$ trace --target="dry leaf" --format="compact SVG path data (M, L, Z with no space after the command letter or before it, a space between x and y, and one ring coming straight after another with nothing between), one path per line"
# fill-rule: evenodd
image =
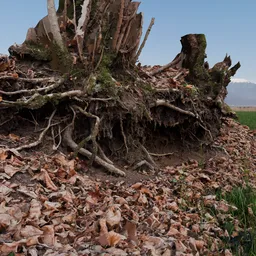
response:
M54 184L49 175L47 171L43 169L41 171L44 175L44 180L46 184L46 187L54 191L57 191L58 189L58 187Z
M13 217L8 214L3 214L5 213L1 214L0 215L0 231L2 232L6 230L11 224L11 222L13 219Z
M42 235L43 233L44 232L39 229L33 226L29 225L25 226L24 228L22 228L20 232L21 236L23 236L25 238L36 236Z
M128 236L127 238L132 241L136 243L137 245L138 243L137 233L136 224L134 222L127 220L125 227L125 228L127 232Z
M119 224L121 220L121 212L119 208L115 206L112 206L107 210L106 215L106 223L111 227L112 227Z
M30 208L29 213L29 217L27 217L31 220L37 220L35 221L39 220L39 219L41 215L41 209L42 207L40 202L35 199L32 199Z
M204 248L205 242L201 240L196 240L195 243L197 249L200 250Z
M19 141L20 140L20 136L16 135L11 133L10 135L9 133L9 138L14 141Z
M8 156L6 151L2 149L0 149L0 160L6 160L7 156Z
M11 165L6 165L4 168L4 172L9 176L11 177L15 174L20 171L20 168L17 168Z
M51 247L54 246L56 241L55 238L54 226L52 225L48 225L43 227L42 226L43 234L42 239L44 244L46 244L46 245Z
M106 222L106 219L100 219L99 223L100 227L100 233L99 242L101 246L109 246L109 240L108 236L109 236L108 230Z

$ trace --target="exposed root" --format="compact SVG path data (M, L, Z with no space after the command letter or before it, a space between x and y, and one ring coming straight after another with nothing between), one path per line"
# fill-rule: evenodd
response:
M128 153L129 149L127 145L127 141L124 131L122 118L120 113L120 127L124 142L124 144L126 149L126 153Z
M71 90L73 91L69 91L61 93L54 93L43 95L36 93L28 99L19 99L15 101L10 101L2 100L0 103L0 107L15 107L13 106L25 107L35 109L39 108L46 104L48 102L52 100L60 100L64 98L69 97L81 96L85 93L80 90Z
M110 164L99 157L97 155L95 158L95 162L103 167L108 171L113 174L116 174L122 176L126 176L125 172L122 171L114 166L115 165ZM72 137L72 133L73 127L69 126L64 133L64 140L68 147L69 147L74 151L77 149L78 145L73 141ZM92 153L89 151L83 148L81 148L80 150L79 148L79 153L85 156L90 159L92 157Z
M179 112L183 114L184 114L197 118L197 115L190 111L187 111L175 106L164 100L157 100L156 103L155 107L156 106L164 106Z
M0 76L0 81L3 80L11 80L23 82L27 82L31 84L35 84L47 82L54 82L54 77L40 78L23 78L12 76Z
M16 148L10 149L10 151L12 150L16 151L20 151L20 150L32 148L38 146L42 141L42 140L47 132L51 126L51 122L56 112L56 108L51 115L49 119L48 124L47 126L39 136L38 140L32 143L21 146Z
M218 149L223 150L226 155L230 156L226 149L222 146L215 145L211 145L211 147Z
M89 167L93 163L97 154L97 150L98 150L96 139L99 132L100 119L99 117L88 112L87 112L78 106L75 105L74 108L78 110L84 115L87 117L96 119L95 120L95 124L93 130L91 131L91 135L84 141L87 142L87 139L91 140L93 145L93 149L92 156L90 160ZM80 147L76 149L76 152L79 152L79 149L83 147L84 145L82 144L78 146Z
M36 89L27 90L27 89L20 90L11 92L7 92L3 91L0 90L0 94L9 95L23 94L36 93L41 92L45 91L43 92L48 92L52 90L57 88L58 87L62 84L63 84L64 80L63 78L60 78L58 81L53 84L49 86Z
M98 152L101 158L108 163L113 165L114 164L105 154L103 150L98 143Z
M53 149L54 151L58 150L58 149L62 142L62 138L61 133L60 124L58 127L58 135L57 136L59 137L59 141L57 145L56 146L55 139L54 130L52 126L52 130L53 144Z
M152 158L150 154L147 150L142 144L141 147L141 148L146 155L148 162L152 165L156 167L157 165L153 159Z
M213 141L213 137L211 131L205 127L202 123L199 124L201 128L202 127L206 132L208 132L211 139L211 141Z
M150 156L158 157L162 157L169 156L175 154L172 152L170 153L157 154L155 153L149 153Z
M146 165L149 169L154 170L155 169L153 165L151 165L148 161L144 160L141 161L134 166L133 169L134 170L135 170L143 166L144 165Z

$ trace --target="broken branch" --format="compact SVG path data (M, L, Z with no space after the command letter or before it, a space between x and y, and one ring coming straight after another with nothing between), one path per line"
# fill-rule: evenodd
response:
M134 61L136 62L138 59L145 45L149 35L154 24L155 20L155 18L152 18L149 26L146 33L142 43L135 57Z

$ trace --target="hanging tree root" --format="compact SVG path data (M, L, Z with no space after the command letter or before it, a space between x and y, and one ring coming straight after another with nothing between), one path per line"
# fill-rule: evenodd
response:
M100 158L101 157L96 156L95 159L95 163L99 164L100 165L110 172L110 173L115 174L122 176L126 176L125 172L124 172L113 165L107 162ZM76 150L78 146L74 141L72 138L72 134L73 128L74 127L70 126L65 130L64 135L64 141L68 147L69 147L74 151ZM79 151L80 154L85 156L90 159L91 158L93 154L89 151L83 148L80 148Z
M91 132L91 134L81 142L79 144L76 150L75 151L75 156L77 153L83 147L84 147L85 144L91 140L93 145L93 149L92 156L90 159L89 165L90 167L93 163L97 154L98 148L96 140L96 138L99 132L100 119L99 117L88 112L87 112L78 106L74 105L73 108L78 110L84 115L87 117L96 119L95 120L95 123L94 128Z
M179 112L183 114L185 114L193 117L198 118L198 116L192 112L191 111L187 111L175 106L164 100L157 100L155 105L158 106L164 106Z

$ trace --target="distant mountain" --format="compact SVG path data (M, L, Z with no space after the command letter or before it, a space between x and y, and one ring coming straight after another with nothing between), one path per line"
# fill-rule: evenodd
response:
M244 79L233 79L227 88L228 90L228 94L225 100L226 103L231 106L256 106L256 83L251 82Z

